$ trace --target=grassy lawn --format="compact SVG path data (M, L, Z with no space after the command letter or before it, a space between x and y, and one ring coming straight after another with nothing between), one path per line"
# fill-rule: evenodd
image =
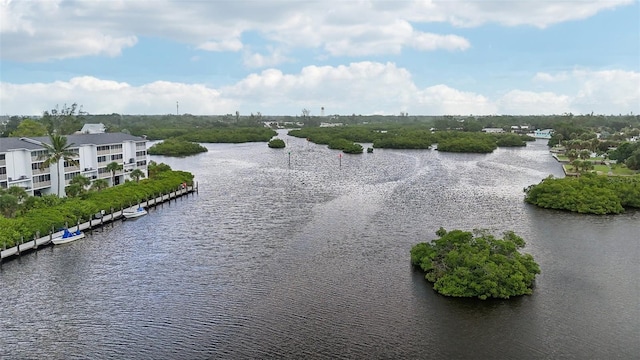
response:
M633 175L638 173L638 171L632 170L626 167L625 165L621 164L612 164L612 170L614 175Z
M620 165L612 164L611 170L613 175L623 176L630 175L640 174L640 172L629 169L624 165ZM593 171L606 175L609 173L609 168L605 165L598 165L594 164L594 168ZM565 173L572 173L576 172L571 164L564 164L563 167L565 169Z
M605 165L594 165L594 170L597 172L602 172L604 174L608 174L609 170L609 167Z

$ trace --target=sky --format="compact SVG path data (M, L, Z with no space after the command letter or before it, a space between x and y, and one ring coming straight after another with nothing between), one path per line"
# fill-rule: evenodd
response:
M306 108L312 116L360 114L463 115L640 114L640 0L566 1L534 0L466 1L396 0L392 1L354 0L106 0L0 0L0 115L42 115L43 111L76 103L89 114L169 114L220 115L228 114L301 115Z

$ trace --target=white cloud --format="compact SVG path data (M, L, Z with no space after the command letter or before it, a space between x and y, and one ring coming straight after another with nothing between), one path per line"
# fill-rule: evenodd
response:
M238 51L243 48L243 44L237 39L227 39L229 40L215 41L207 41L198 45L197 48L202 50L211 51Z
M140 37L164 38L183 43L205 51L238 51L244 48L243 34L255 33L276 47L310 48L324 51L333 56L361 56L375 54L398 54L405 46L424 51L439 50L465 50L470 46L469 41L455 34L423 33L415 29L415 25L437 22L447 22L461 26L476 26L487 23L497 23L510 26L529 25L544 27L557 23L589 17L601 11L633 3L633 0L582 1L551 1L405 1L392 3L381 1L336 1L322 2L300 1L192 1L188 2L163 0L147 1L20 1L0 0L0 33L2 37L2 58L23 61L42 61L92 55L118 56L125 48L134 46Z
M411 42L411 46L420 50L430 50L443 49L451 51L458 50L465 50L469 48L470 44L468 40L462 37L454 35L439 35L427 33L421 33L417 32Z
M543 86L553 86L557 89L564 88L574 89L570 95L561 98L557 95L557 101L551 101L553 97L549 92L542 92L547 95L539 100L540 103L554 104L558 107L565 106L561 112L615 114L632 112L637 113L640 108L640 72L620 70L602 70L596 71L584 69L576 69L572 71L563 71L555 74L543 73L538 73L534 76L533 81Z
M554 24L588 18L603 10L607 10L634 3L634 0L582 0L564 1L542 0L519 0L517 1L426 1L420 4L421 10L413 10L416 16L412 17L418 21L446 21L457 26L473 27L488 23L496 23L508 26L529 25L544 28Z
M555 82L564 81L568 79L568 74L565 72L560 72L556 74L552 74L544 72L539 72L535 74L533 81L535 82L550 83Z
M455 89L443 84L439 84L425 89L418 93L418 109L411 111L415 114L419 113L438 114L452 114L463 115L474 114L478 115L487 114L492 114L496 112L496 107L489 99L484 96L470 92L466 92Z
M14 84L0 83L0 101L3 105L3 110L11 114L40 115L43 111L53 108L57 105L76 103L83 105L83 109L93 114L109 114L113 113L132 114L160 114L175 113L177 101L180 105L180 109L197 114L215 114L229 112L236 107L233 101L222 97L218 91L199 84L186 84L158 81L140 86L132 86L126 83L117 82L87 76L73 78L68 81L58 81L50 83L22 84Z
M249 75L232 85L213 89L205 85L158 81L138 86L86 76L48 83L19 84L0 83L0 101L3 113L34 115L60 104L77 102L89 113L162 114L173 113L178 100L181 112L196 114L213 114L261 112L266 115L296 115L304 108L311 109L313 114L318 114L321 107L329 114L398 114L401 110L418 115L457 114L461 115L506 114L558 114L569 112L580 114L595 112L599 114L640 113L640 72L617 70L592 71L583 69L555 74L537 75L531 81L542 78L563 79L556 82L542 83L547 87L539 90L512 89L497 97L440 84L418 89L409 71L394 64L365 61L338 66L307 66L297 73L288 74L273 68ZM559 83L566 83L572 86L557 88Z
M514 115L543 114L561 114L567 112L572 112L571 98L569 96L556 94L552 92L538 92L518 90L511 90L504 95L497 101L498 109L498 113Z
M270 49L270 53L266 55L255 53L248 51L245 52L243 58L245 66L249 68L262 68L269 67L292 61L279 49Z
M577 70L572 73L572 77L580 84L580 89L573 101L574 105L579 109L581 113L586 113L590 112L610 114L627 113L632 110L635 113L640 113L640 72L613 70L595 71Z

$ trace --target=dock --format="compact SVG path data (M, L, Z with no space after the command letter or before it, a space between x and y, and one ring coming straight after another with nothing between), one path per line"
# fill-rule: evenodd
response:
M0 265L6 259L15 258L25 253L37 250L52 245L51 239L62 235L64 230L52 232L43 237L34 236L31 240L23 241L19 244L10 248L0 250ZM81 230L81 231L94 229L123 218L123 212L130 208L124 208L114 211L112 209L110 213L100 213L100 216L86 222L69 225L68 229L71 231ZM169 202L190 194L197 194L198 190L197 182L194 185L173 191L137 204L131 208L135 209L141 206L146 208L155 207L164 203Z

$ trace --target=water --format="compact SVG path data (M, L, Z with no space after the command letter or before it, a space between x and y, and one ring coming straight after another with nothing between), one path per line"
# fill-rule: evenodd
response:
M499 149L488 155L376 149L373 154L343 155L341 168L338 152L291 137L286 137L287 149L269 149L264 143L207 145L209 152L185 159L153 158L175 168L193 172L200 186L199 194L151 210L148 216L107 226L72 244L47 248L3 264L0 270L0 358L72 359L135 358L155 359L258 358L472 358L477 359L638 358L640 333L640 244L640 211L616 216L587 216L541 209L523 203L523 188L551 174L561 177L561 170L541 141L521 149ZM528 241L525 251L531 253L542 268L533 295L506 300L453 299L438 295L409 262L409 249L417 242L433 239L440 225L448 229L488 228L497 234L511 229Z

